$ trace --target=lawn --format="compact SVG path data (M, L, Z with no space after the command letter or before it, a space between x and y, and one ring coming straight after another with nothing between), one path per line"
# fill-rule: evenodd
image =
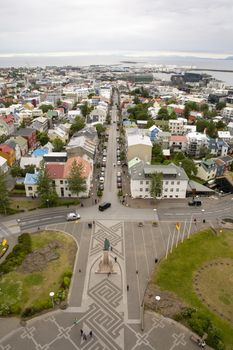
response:
M233 255L233 231L225 231L219 236L214 235L211 230L205 230L193 236L189 239L182 243L169 255L167 260L163 260L153 276L154 283L158 285L161 289L173 292L182 300L187 304L210 317L216 327L220 329L227 349L232 349L233 341L233 330L232 323L226 320L224 316L228 316L232 317L233 311L233 281L232 277ZM223 317L218 314L223 313Z
M0 310L6 310L2 313L7 315L7 309L11 310L10 314L19 314L26 309L35 310L31 314L35 313L48 308L52 307L52 302L49 296L50 291L55 292L55 300L58 298L59 293L65 293L65 297L67 295L68 289L64 289L63 282L65 276L71 276L77 247L72 237L59 232L48 231L40 233L31 234L32 251L40 249L55 241L59 243L59 247L54 249L56 252L58 258L50 261L42 268L37 271L30 272L26 269L22 270L22 265L13 271L3 275L0 279Z

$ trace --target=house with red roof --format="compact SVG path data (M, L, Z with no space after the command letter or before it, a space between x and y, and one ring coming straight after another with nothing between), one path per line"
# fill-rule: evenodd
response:
M81 193L80 193L78 197L88 197L90 192L90 188L92 177L93 170L90 162L80 157L73 157L62 163L46 163L46 168L50 176L54 180L55 188L59 198L66 197L77 197L77 195L72 193L69 189L68 180L69 176L72 166L73 162L76 161L77 165L81 165L83 169L82 174L86 181L86 191Z
M169 147L172 153L173 152L185 152L187 147L187 140L186 136L182 135L171 135L170 138L169 143Z
M0 120L5 122L7 124L8 130L8 135L10 135L14 133L14 124L15 120L13 115L11 114L7 114L9 115L2 115L0 116Z

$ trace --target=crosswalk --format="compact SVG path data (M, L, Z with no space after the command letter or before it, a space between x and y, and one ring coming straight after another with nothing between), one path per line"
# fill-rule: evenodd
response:
M12 233L7 227L2 224L0 224L0 242L3 238L10 237L8 236L12 235Z

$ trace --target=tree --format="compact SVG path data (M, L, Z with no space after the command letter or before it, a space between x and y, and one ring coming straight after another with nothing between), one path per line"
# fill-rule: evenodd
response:
M106 127L103 125L99 123L100 124L96 124L95 127L97 131L98 137L99 138L100 138L102 134L106 131Z
M197 174L197 169L195 164L192 159L186 158L182 160L181 161L181 165L183 169L184 169L186 173L189 178L192 176Z
M173 110L169 116L169 119L177 119L177 116L174 110Z
M226 102L221 101L217 103L216 106L216 110L220 111L221 110L226 107Z
M0 206L0 210L6 213L9 205L9 193L7 187L6 175L0 168L0 191L1 195Z
M215 123L214 124L211 120L211 123L210 121L207 127L206 132L206 133L209 137L214 138L216 138L217 134L217 129Z
M157 119L160 120L169 120L170 118L167 108L163 107L162 106L158 112L158 116Z
M38 193L43 206L52 206L56 205L58 198L53 181L48 172L44 164L42 164L39 172L37 184L38 186L37 191Z
M208 147L204 146L203 146L201 147L200 148L199 153L199 157L202 159L203 158L207 159L212 157L211 153Z
M163 163L164 159L165 159L162 151L162 147L158 144L154 144L152 150L152 157L153 163Z
M85 119L83 117L79 116L78 116L76 117L75 118L74 122L71 126L70 131L70 135L72 135L76 132L84 128L85 126Z
M68 183L70 191L78 196L80 192L85 192L86 190L86 180L84 176L83 175L83 171L84 169L82 164L77 164L77 162L75 159L72 164L68 179Z
M88 106L87 102L86 102L81 106L80 107L80 108L82 115L84 118L91 112L93 108Z
M49 140L49 138L46 132L38 132L36 137L38 142L40 142L40 143L43 147Z
M57 137L53 140L53 142L52 143L54 148L53 151L56 152L60 152L64 150L64 147L65 145L62 140Z
M223 121L219 120L216 124L217 131L218 130L225 130L226 126L226 125Z
M49 104L43 104L41 105L40 105L39 109L41 109L43 113L47 113L49 110L53 110L54 109L53 105Z
M150 193L151 197L155 199L156 198L161 196L162 188L162 183L163 177L162 173L156 173L151 175L151 180Z

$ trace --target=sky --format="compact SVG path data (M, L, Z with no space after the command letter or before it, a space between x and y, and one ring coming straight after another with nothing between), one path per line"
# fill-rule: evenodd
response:
M95 0L1 0L0 5L1 20L0 25L0 56L19 55L25 55L32 54L37 55L95 54L111 54L128 53L132 56L136 56L143 52L151 55L177 53L188 55L194 52L201 56L223 57L229 55L233 55L233 0L227 0Z

